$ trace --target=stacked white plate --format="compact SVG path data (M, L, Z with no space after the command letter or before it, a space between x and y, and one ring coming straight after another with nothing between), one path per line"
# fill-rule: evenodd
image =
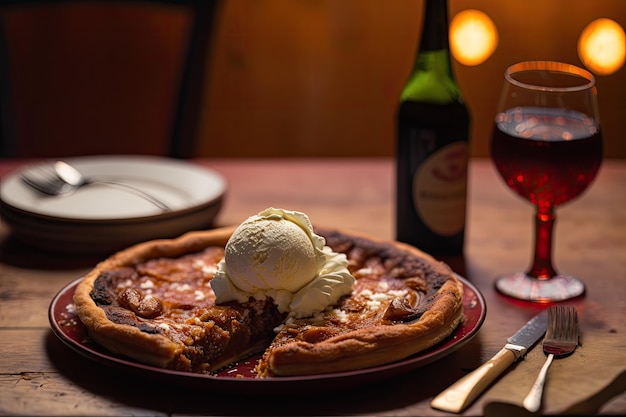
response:
M222 176L212 170L180 160L148 156L90 156L64 159L87 177L121 182L157 198L168 206L169 210L163 210L129 188L95 183L81 187L66 195L50 196L33 189L22 180L21 174L29 170L37 170L54 161L47 161L21 169L6 176L0 187L0 215L16 237L34 246L49 250L80 253L94 253L115 251L140 242L160 238L172 238L192 230L201 230L211 226L221 207L226 188L226 182Z

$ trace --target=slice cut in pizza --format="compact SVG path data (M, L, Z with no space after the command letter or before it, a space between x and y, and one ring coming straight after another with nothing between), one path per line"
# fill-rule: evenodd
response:
M218 304L211 283L234 227L192 232L175 239L145 242L117 253L96 266L77 287L74 298L78 315L93 340L112 352L149 365L182 371L211 373L255 353L264 353L256 368L258 377L320 374L366 368L400 360L434 346L449 336L463 319L463 285L449 267L412 246L336 229L315 229L333 251L346 254L349 272L355 277L354 289L334 304L307 317L296 317L280 310L270 297L259 299L252 297L243 302L234 300Z

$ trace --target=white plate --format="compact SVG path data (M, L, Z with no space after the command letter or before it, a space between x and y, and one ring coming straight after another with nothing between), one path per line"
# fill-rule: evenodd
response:
M144 156L99 156L91 157L68 158L66 161L74 166L87 177L97 177L120 181L153 195L168 205L172 212L188 209L209 203L222 196L226 187L224 179L216 172L182 161L165 158ZM25 184L20 177L21 171L11 174L2 184L0 196L3 202L17 209L34 214L68 220L103 221L137 218L164 214L162 210L138 195L122 188L96 184L84 187L71 194L57 197L44 195ZM37 169L37 165L50 164L46 162L25 168L24 171Z
M66 161L74 166L86 176L103 177L113 180L118 180L151 194L168 205L171 210L163 211L138 195L122 188L94 184L79 189L71 194L62 196L47 196L31 188L19 176L25 170L36 169L46 162L26 167L7 176L0 187L0 208L3 218L18 238L40 247L65 251L96 252L116 250L138 242L159 238L172 238L187 231L209 227L219 211L227 183L222 176L211 170L183 161L166 158L147 156L94 156L88 157L67 158Z

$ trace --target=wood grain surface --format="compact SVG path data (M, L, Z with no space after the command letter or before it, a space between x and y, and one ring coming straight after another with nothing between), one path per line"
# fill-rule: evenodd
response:
M314 415L441 416L450 414L431 409L428 403L432 397L494 355L504 345L505 339L545 306L514 302L497 294L492 285L498 274L524 268L531 262L532 208L503 186L489 161L477 159L471 162L466 257L446 259L456 271L472 282L483 294L487 304L487 317L478 335L463 348L434 363L402 375L354 390L349 387L322 395L271 396L261 398L241 392L222 394L192 390L132 375L86 359L65 346L51 332L48 320L48 305L60 289L89 270L102 256L61 255L34 250L12 238L6 224L0 224L0 415L163 416L194 415ZM550 370L541 414L549 415L626 413L626 334L624 285L626 264L626 162L606 161L596 182L584 196L557 211L555 262L557 269L580 276L588 286L586 296L573 302L578 308L582 335L581 344L571 357L555 360ZM394 219L393 161L389 159L215 160L194 160L225 175L229 185L226 201L216 225L233 225L269 206L305 211L315 224L341 227L392 240ZM496 381L481 397L462 414L466 415L526 415L520 404L546 357L537 346ZM0 161L0 176L20 166L25 161Z

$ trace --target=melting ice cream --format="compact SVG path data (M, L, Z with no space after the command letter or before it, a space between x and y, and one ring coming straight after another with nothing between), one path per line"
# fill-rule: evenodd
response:
M234 232L226 245L224 258L219 264L211 285L217 297L217 304L234 300L244 303L251 297L261 300L270 296L281 312L288 312L297 317L305 317L324 310L328 306L335 304L341 296L351 293L355 279L347 269L348 262L345 254L333 252L331 248L327 246L324 238L314 233L310 220L305 213L272 208L268 208L244 221Z

